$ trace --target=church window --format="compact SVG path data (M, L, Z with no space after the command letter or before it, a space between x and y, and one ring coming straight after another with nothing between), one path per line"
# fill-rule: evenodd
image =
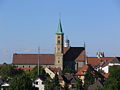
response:
M57 37L60 38L60 36Z
M58 44L60 44L60 40L58 40Z
M60 63L60 61L57 62Z

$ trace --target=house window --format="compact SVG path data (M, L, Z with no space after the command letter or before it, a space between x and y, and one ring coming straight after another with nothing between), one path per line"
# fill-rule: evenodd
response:
M30 66L29 67L30 69Z
M38 82L35 82L36 85L38 85Z
M24 69L24 66L23 67Z

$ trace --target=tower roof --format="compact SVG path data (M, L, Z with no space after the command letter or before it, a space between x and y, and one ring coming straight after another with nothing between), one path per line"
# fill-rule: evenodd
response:
M62 30L61 20L59 19L58 29L56 34L64 34Z

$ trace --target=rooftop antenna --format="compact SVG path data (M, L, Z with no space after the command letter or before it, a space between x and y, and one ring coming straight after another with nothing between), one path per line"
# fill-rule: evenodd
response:
M40 47L38 47L38 77L40 73L40 71L39 73L40 67Z

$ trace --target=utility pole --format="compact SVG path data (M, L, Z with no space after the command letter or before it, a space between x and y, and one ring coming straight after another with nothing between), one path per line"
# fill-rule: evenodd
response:
M40 73L39 69L40 70L39 66L40 68L40 47L38 47L38 77Z

